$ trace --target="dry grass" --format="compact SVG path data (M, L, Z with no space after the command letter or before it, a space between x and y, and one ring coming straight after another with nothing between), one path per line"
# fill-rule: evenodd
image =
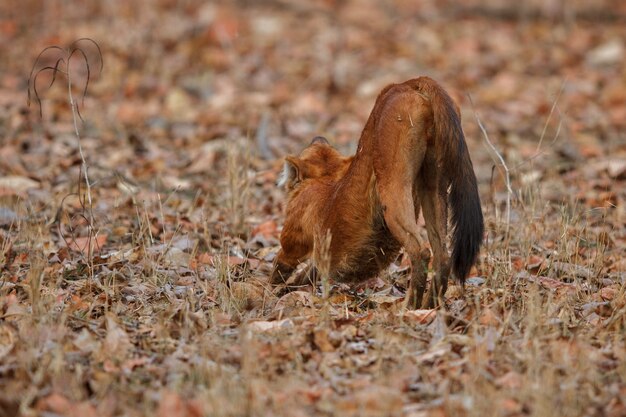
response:
M86 98L85 125L77 119L77 86L85 72L77 67L71 86L45 91L43 121L2 100L0 163L0 417L16 416L411 416L626 416L626 281L623 172L604 164L622 149L619 119L572 106L572 119L585 127L583 138L608 137L602 146L583 142L558 107L575 101L560 79L524 79L526 69L500 81L505 87L520 77L519 96L500 97L471 83L474 73L506 52L510 46L491 52L489 39L480 41L492 61L458 61L457 26L479 38L476 27L493 21L455 19L443 14L420 25L419 47L414 52L408 38L389 47L389 39L409 33L421 11L400 3L405 16L373 3L379 22L360 7L336 11L347 40L324 49L325 33L336 33L325 2L311 6L298 3L293 10L261 6L249 15L235 7L202 6L191 1L173 9L159 3L152 12L169 20L196 8L217 22L166 35L144 49L113 42L107 45L102 83L91 83L95 98ZM268 155L294 151L309 133L330 133L345 150L358 134L377 89L387 79L378 72L407 77L400 55L416 61L427 55L432 54L431 64L451 83L458 79L479 91L473 95L483 126L466 116L464 121L480 182L487 229L482 255L465 290L453 285L448 290L445 310L407 312L402 309L403 286L408 272L402 258L378 278L353 287L335 285L324 272L329 241L320 238L318 263L322 279L314 286L277 298L267 283L282 220L283 194L273 186L281 161L266 161ZM102 8L88 2L103 18L89 27L104 40L119 17L135 13L115 2ZM592 32L578 32L566 23L545 43L545 57L570 53L557 47L562 32L583 43L595 39ZM478 139L481 127L489 128L491 142L510 177L488 176L492 162ZM538 21L501 32L524 40L549 32L554 23ZM589 157L574 162L558 144L567 130ZM546 84L560 93L538 100L547 122L525 112L530 96L545 92ZM17 92L13 67L0 71L2 95ZM267 147L258 156L248 133L261 123ZM272 40L274 19L285 22L295 33ZM64 23L89 18L65 9ZM255 36L272 46L256 56ZM456 53L431 52L438 41ZM34 49L30 34L13 40ZM359 55L363 44L370 45L376 56ZM153 28L149 15L137 28ZM14 17L28 27L27 13ZM521 101L520 109L497 107ZM616 93L609 101L617 108L621 96ZM604 66L589 82L604 78ZM373 22L372 37L361 29ZM179 63L189 51L188 69ZM515 127L501 113L515 115ZM317 47L301 49L312 38ZM0 25L0 36L11 29ZM288 77L294 84L278 85Z
M530 202L512 207L517 221L510 224L512 238L507 240L489 216L489 234L478 272L486 281L480 285L469 285L464 294L455 286L448 293L448 309L437 312L434 320L421 322L401 313L399 294L385 281L382 288L355 293L331 287L325 277L312 297L299 292L280 299L280 317L276 312L277 301L257 274L232 255L242 248L226 246L206 264L193 271L183 267L198 253L198 248L175 251L177 232L163 242L150 234L152 219L165 216L151 211L164 202L137 208L134 225L129 231L134 249L121 269L111 261L94 261L95 275L91 278L80 254L70 255L63 270L51 270L44 254L46 242L39 224L18 224L5 233L4 248L28 254L27 260L15 269L19 280L3 275L0 339L3 380L2 408L9 414L19 409L22 415L35 415L37 410L49 410L62 415L108 415L176 412L191 415L233 416L248 415L393 415L542 416L558 414L565 416L619 415L626 376L624 339L626 300L623 273L606 274L605 267L616 251L603 244L601 236L588 229L596 214L583 208L548 204L535 194Z

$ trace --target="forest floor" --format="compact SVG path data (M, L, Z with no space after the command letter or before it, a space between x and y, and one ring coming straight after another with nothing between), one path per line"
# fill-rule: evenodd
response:
M626 7L620 1L575 2L437 1L326 0L209 2L160 0L129 2L7 0L0 10L0 416L411 416L626 416ZM284 218L285 192L274 185L285 155L298 153L313 136L324 135L345 154L352 153L378 92L387 84L427 74L442 83L459 104L481 194L486 223L484 247L464 291L455 284L448 289L445 308L430 311L401 309L409 266L402 254L383 274L357 286L332 285L329 297L314 287L276 298L267 282Z

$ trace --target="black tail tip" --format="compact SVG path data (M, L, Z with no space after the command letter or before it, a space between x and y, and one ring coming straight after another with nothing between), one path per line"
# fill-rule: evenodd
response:
M459 282L464 285L466 279L470 273L478 258L483 237L484 230L484 226L482 214L479 210L476 210L470 222L466 217L458 224L454 234L454 239L455 243L452 255L452 271Z

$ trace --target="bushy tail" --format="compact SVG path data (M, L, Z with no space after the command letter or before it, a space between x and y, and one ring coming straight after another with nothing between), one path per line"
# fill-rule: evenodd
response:
M451 222L453 227L451 267L453 272L459 281L463 284L478 255L483 236L484 227L483 218L475 174L465 140L461 125L460 115L452 99L438 83L428 77L415 78L415 88L430 99L434 117L436 155L442 164L443 173L450 179L450 190L448 198L452 214Z

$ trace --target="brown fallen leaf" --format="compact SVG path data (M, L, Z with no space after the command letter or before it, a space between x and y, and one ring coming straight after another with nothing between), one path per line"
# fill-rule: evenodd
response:
M67 308L68 313L83 312L87 311L90 308L91 304L90 302L83 299L77 294L70 295L70 299Z
M58 393L52 393L46 397L39 399L35 407L38 411L49 412L66 417L97 417L98 415L94 406L87 401L75 403L71 402L68 398Z
M127 333L122 327L118 325L116 317L110 312L106 317L106 327L107 331L105 339L97 356L103 359L109 359L116 363L121 363L126 359L132 350L133 346Z
M499 409L505 416L516 415L522 412L522 405L517 400L510 398L504 398L499 401Z
M313 340L315 345L323 352L331 352L335 350L335 346L330 342L328 330L324 328L319 328L313 331Z
M305 291L293 291L286 294L279 299L274 307L274 311L277 313L279 318L292 316L293 315L302 315L314 308L314 299L312 293Z
M170 417L174 416L181 417L201 417L205 414L200 404L192 400L183 399L180 394L167 390L161 393L161 397L157 411L157 417Z
M478 319L478 322L483 325L488 326L497 326L500 322L500 321L498 317L493 311L493 310L488 307L487 307L482 310L482 311Z
M599 294L602 299L606 301L610 301L614 299L619 292L619 290L613 287L605 287L601 289L600 288Z
M18 320L29 315L30 313L23 303L19 302L15 302L10 304L9 304L2 318L9 318Z
M103 233L96 236L92 236L72 238L67 238L66 241L67 246L72 250L76 252L80 252L86 255L91 252L92 253L96 253L100 251L103 247L107 240L108 235Z
M163 257L164 263L173 266L184 267L190 264L191 255L188 253L176 247L170 247L165 253Z
M592 278L594 275L593 271L588 268L584 266L566 262L560 262L552 262L550 266L555 272L559 276L563 276L571 278L574 277L588 279Z
M12 195L19 194L29 189L40 188L40 183L27 177L19 176L6 176L4 177L0 177L0 195Z
M233 298L246 309L249 310L262 307L266 301L264 287L257 282L251 281L246 282L232 282L230 285L230 290Z
M531 271L536 272L542 268L544 262L544 258L536 255L530 255L527 260L526 264L526 268Z
M410 310L403 312L397 314L404 320L416 324L422 324L424 325L429 324L435 319L436 315L436 310L432 309L419 309L415 310Z
M96 350L100 346L100 342L98 341L92 336L90 331L85 328L83 328L79 334L73 339L72 344L83 353L90 353Z
M0 361L9 353L10 353L14 346L15 342L14 337L13 330L7 325L0 324Z
M64 396L58 393L52 393L45 397L39 399L35 407L38 411L48 411L56 413L63 415L67 415L71 405L70 401Z
M404 297L382 294L373 294L368 297L368 301L372 302L382 308L389 308L395 306L400 306Z
M449 353L451 348L448 344L442 344L435 346L429 350L419 355L415 358L417 363L432 364L436 362L441 358Z
M336 413L343 416L366 417L382 416L383 415L393 416L401 414L403 402L401 392L387 387L368 383L365 387L348 396L339 399L336 404Z
M150 362L150 358L143 356L144 357L133 358L128 360L123 363L121 367L125 372L130 373L136 367L143 366L148 363Z

